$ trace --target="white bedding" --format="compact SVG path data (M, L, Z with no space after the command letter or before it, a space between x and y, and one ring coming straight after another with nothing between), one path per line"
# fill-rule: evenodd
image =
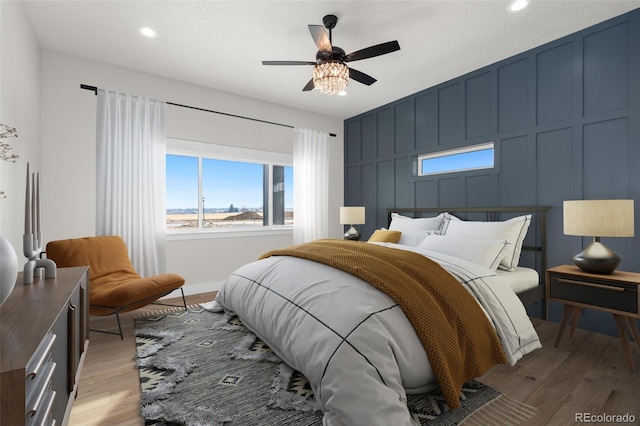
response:
M499 276L501 281L516 293L520 293L535 287L539 285L539 274L535 269L523 267L516 267L513 272L499 269L495 270Z
M231 274L215 300L228 310L236 313L247 327L268 344L287 364L300 371L309 379L317 400L324 413L323 424L331 426L373 424L402 426L413 424L406 403L406 394L424 392L434 387L434 376L423 348L409 321L396 303L386 295L360 279L341 271L319 263L293 257L275 256L248 264ZM418 249L394 244L390 246L413 251L432 257L460 281L479 302L493 323L511 366L526 353L541 347L538 337L519 299L500 279L496 273L463 260Z
M491 246L488 250L481 247L474 247L470 242L480 242L486 244L500 242L493 240L470 240L465 244L460 242L466 240L454 237L439 236L438 235L425 238L417 247L428 250L432 248L441 255L448 254L455 255L472 262L482 264L498 274L501 281L516 293L520 293L535 287L540 284L538 272L535 269L517 266L512 271L488 266L495 257L494 254L490 252ZM405 247L400 244L386 243L390 247L394 247L402 249L410 249L410 247ZM439 238L443 240L446 238L451 239L448 245L440 244ZM487 261L478 261L486 257L491 260ZM458 246L461 248L456 252Z

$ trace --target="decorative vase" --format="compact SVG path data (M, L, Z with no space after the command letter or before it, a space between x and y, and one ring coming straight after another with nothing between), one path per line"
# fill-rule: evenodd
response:
M9 297L15 285L18 273L18 261L16 253L14 249L7 239L1 236L0 237L0 306Z

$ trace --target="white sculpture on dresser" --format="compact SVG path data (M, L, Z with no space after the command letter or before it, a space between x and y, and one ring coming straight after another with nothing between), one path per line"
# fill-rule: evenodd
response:
M29 163L27 163L26 191L25 202L25 232L23 236L23 255L28 258L23 270L23 284L32 284L34 276L40 277L43 268L45 272L45 278L56 278L56 264L50 259L42 259L39 257L42 250L42 236L40 219L40 179L39 174L29 174Z
M18 261L16 253L12 246L6 238L0 236L0 306L9 297L15 285L18 272Z

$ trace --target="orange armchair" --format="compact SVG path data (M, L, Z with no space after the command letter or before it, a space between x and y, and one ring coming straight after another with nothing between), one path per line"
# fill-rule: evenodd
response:
M52 259L58 267L89 266L89 286L90 314L100 316L115 314L118 325L119 333L96 330L102 332L117 334L123 339L119 313L133 310L152 303L175 290L180 289L184 307L187 308L183 290L184 278L175 274L164 274L143 278L137 273L130 261L126 245L120 236L99 236L82 238L52 241L47 244L46 251L47 258Z

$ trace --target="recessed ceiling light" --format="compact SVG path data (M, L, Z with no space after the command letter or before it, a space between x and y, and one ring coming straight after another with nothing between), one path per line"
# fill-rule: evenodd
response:
M347 91L345 90L341 90L343 91L339 91L338 94L340 96L345 96L347 95Z
M508 10L514 12L519 11L525 8L529 5L530 1L531 0L514 0L508 5Z
M138 30L139 33L146 37L153 38L157 37L158 35L158 33L154 30L152 28L146 27L139 27Z

